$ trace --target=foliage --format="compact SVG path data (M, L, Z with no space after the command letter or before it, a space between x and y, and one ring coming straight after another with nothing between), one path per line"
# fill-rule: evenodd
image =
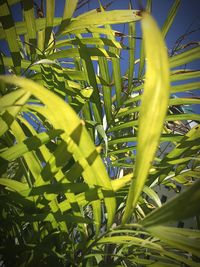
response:
M54 17L55 0L46 1L46 11L34 6L33 1L3 0L0 5L1 22L0 39L6 40L10 51L10 56L1 53L1 73L10 75L1 75L0 122L0 160L1 164L0 193L1 202L0 253L5 266L173 266L199 266L200 236L199 230L175 228L172 222L195 217L198 225L200 212L199 147L200 127L198 123L200 116L183 109L185 105L200 104L200 99L193 97L172 97L176 93L199 89L200 71L191 69L180 69L180 66L199 59L200 49L199 45L183 50L179 49L179 53L169 56L163 41L175 17L180 1L175 0L161 31L150 14L152 1L147 1L146 11L131 10L118 10L106 11L102 6L73 18L73 14L80 2L72 0L66 0L63 17ZM156 191L158 187L167 186L175 192L180 184L185 189L163 205ZM135 60L136 38L136 23L141 23L142 29L141 51L139 60ZM126 74L121 75L121 54L124 50L130 57ZM19 22L13 21L12 10L20 3L22 7L23 19ZM128 36L112 29L111 24L127 23L129 32ZM121 36L127 40L127 45L120 41ZM144 73L145 57L148 64ZM170 145L171 149L166 152L165 148ZM196 122L191 128L191 121Z

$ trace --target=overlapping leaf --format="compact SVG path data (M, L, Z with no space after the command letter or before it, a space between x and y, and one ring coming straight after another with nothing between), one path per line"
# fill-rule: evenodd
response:
M142 22L142 26L145 43L145 51L147 59L147 66L146 79L144 91L142 98L142 103L140 111L139 125L139 129L137 141L137 149L135 169L135 174L134 172L135 179L133 180L129 190L129 194L127 199L127 203L123 219L123 223L127 221L136 205L139 196L145 183L147 176L159 142L160 135L162 130L168 104L169 92L169 71L167 53L160 33L154 21L148 13L144 13ZM153 50L156 47L157 54L153 54ZM152 35L152 28L154 33Z

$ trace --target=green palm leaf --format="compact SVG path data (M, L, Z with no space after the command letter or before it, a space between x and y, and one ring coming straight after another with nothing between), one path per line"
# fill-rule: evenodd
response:
M9 73L20 74L28 79L12 76L1 76L0 96L0 220L0 235L2 243L0 250L5 265L34 266L40 265L65 266L103 266L109 263L110 266L177 266L184 265L198 267L199 231L169 227L169 223L195 216L197 225L199 225L199 151L199 114L193 110L193 105L200 105L198 94L200 72L188 66L184 70L181 66L199 59L199 46L180 48L168 58L163 38L167 36L182 1L174 1L160 31L149 13L136 10L108 10L102 6L81 14L81 6L87 5L87 1L64 1L62 13L59 18L55 16L57 2L53 0L38 3L31 1L8 0L0 5L1 12L0 39L6 41L11 53L0 54L0 70L2 74ZM177 196L162 205L160 188ZM22 20L15 22L11 14L16 6L21 6ZM113 29L112 25L126 23L123 33ZM154 8L154 1L146 1L147 12ZM137 23L142 23L142 36L139 38ZM123 73L123 62L127 62L128 69ZM137 44L140 44L140 58L135 60L138 56ZM148 66L144 74L145 57Z
M138 140L135 170L134 174L135 178L132 182L130 187L123 219L123 224L127 221L136 205L139 196L145 183L152 161L156 151L163 125L168 103L169 91L169 75L167 55L161 35L154 21L148 13L144 13L142 22L142 26L145 43L145 49L147 60L147 67L146 80L143 97L142 98L142 104L140 113L139 126ZM157 59L153 54L152 48L154 48L157 47ZM148 29L154 29L155 36L152 36L152 32ZM157 73L159 69L160 76L158 78ZM143 154L147 155L144 158Z

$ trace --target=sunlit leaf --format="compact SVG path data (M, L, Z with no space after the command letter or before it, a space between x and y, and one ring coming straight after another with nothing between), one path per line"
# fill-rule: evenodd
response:
M130 217L139 197L147 177L153 159L156 151L163 125L168 103L169 93L169 71L167 53L161 34L155 22L148 13L143 13L142 27L145 45L145 52L147 59L147 66L146 79L144 87L144 92L142 97L142 101L139 120L139 128L135 169L134 175L135 179L133 179L130 187L125 210L123 217L123 223L125 223Z
M198 215L200 212L200 207L196 204L199 202L200 196L200 182L199 180L195 183L189 188L172 199L163 205L163 206L149 214L146 218L141 221L141 224L146 227L149 227L154 226L160 224L166 224L167 222L176 221L188 218L194 216Z

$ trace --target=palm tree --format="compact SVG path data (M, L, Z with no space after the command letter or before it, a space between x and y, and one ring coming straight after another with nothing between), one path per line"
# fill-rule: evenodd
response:
M161 31L150 14L152 1L147 0L146 11L132 10L116 10L106 11L104 7L89 11L73 18L74 11L82 5L84 1L70 0L66 1L62 17L54 17L55 1L49 0L40 7L32 1L3 0L0 6L1 19L0 38L6 40L10 51L10 55L1 54L1 73L6 75L1 75L0 121L1 145L0 155L1 165L0 191L1 203L0 252L4 266L108 266L199 266L200 238L199 230L181 229L176 227L171 223L190 218L194 218L199 229L199 203L200 197L199 166L199 146L198 141L200 136L199 115L182 110L183 105L200 104L199 99L194 97L170 97L171 94L198 89L200 71L188 69L182 70L178 67L199 58L200 48L198 44L193 47L187 47L169 57L163 41L174 19L180 4L180 0L174 2ZM175 192L179 185L183 187L182 192L164 204L156 191L160 187L166 186ZM142 31L140 59L135 59L136 33L136 23L141 23ZM121 53L124 49L129 52L127 72L121 77ZM129 32L128 36L112 29L111 24L127 23ZM11 11L20 4L23 17L22 21L15 23ZM127 45L120 42L119 37L127 38ZM170 85L170 82L181 82L181 85ZM195 121L194 127L186 124L191 121ZM144 72L145 59L148 64ZM172 148L166 150L166 144Z

